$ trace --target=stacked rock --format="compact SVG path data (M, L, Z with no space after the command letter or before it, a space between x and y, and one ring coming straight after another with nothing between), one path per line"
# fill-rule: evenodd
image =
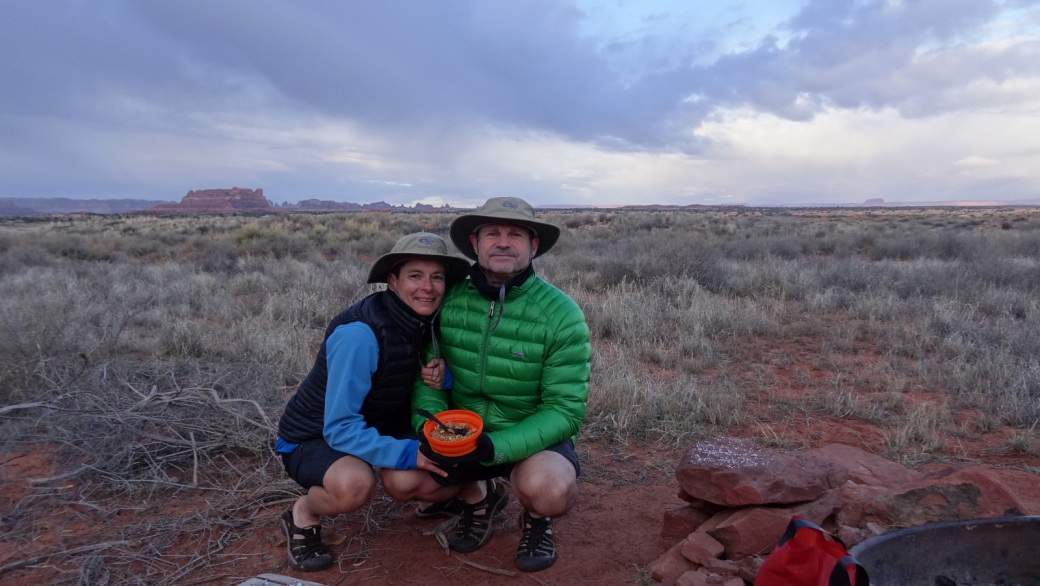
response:
M665 586L680 585L741 586L741 582L753 583L763 559L773 548L794 515L800 516L839 536L849 547L888 528L935 522L1026 513L1020 501L989 471L981 467L951 468L927 477L876 455L841 444L833 444L807 452L784 452L762 447L747 439L720 438L698 442L685 454L675 473L680 486L679 496L687 505L665 512L662 537L681 540L649 566L652 578Z

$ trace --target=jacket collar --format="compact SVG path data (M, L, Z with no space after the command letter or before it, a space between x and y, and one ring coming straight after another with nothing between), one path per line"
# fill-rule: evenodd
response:
M382 296L384 306L390 319L401 332L408 336L419 336L421 341L431 334L433 320L436 319L437 314L429 318L421 316L410 307L393 291L385 290Z
M471 267L469 272L471 281L479 292L484 296L494 301L503 300L505 295L513 288L522 286L534 273L533 263L529 264L527 268L499 286L489 284L486 275L476 262Z

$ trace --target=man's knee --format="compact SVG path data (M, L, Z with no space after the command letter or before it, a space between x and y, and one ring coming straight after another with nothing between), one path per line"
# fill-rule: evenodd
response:
M544 515L559 515L571 508L577 500L576 472L570 461L556 452L542 451L517 464L511 476L514 491L524 507Z

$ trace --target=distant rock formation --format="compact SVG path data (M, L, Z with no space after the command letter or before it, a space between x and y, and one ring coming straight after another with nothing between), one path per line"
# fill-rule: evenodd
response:
M885 206L886 204L884 198L871 198L873 199L868 199L861 205L866 206Z
M193 191L189 191L179 204L162 204L146 210L145 213L205 214L264 212L271 212L276 211L264 196L262 189L246 189L235 187L229 189L213 189Z
M60 198L0 198L0 216L24 216L54 214L66 214L74 212L84 212L100 214L111 214L126 213L148 209L158 204L166 204L171 202L156 200L128 199L82 199Z
M0 199L0 217L24 217L37 215L41 213L33 209L17 205L17 204Z
M452 209L446 204L440 208L428 204L416 203L413 207L392 205L382 201L362 204L347 202L340 202L328 200L309 199L293 204L284 202L280 205L275 206L278 210L289 211L315 212L328 211L430 211L442 209Z

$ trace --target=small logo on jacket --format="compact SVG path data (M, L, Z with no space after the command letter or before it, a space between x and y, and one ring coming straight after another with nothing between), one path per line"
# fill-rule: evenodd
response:
M521 351L512 351L511 354L513 357L520 358L525 358L525 354Z

